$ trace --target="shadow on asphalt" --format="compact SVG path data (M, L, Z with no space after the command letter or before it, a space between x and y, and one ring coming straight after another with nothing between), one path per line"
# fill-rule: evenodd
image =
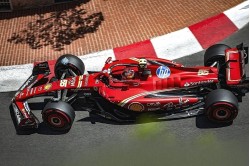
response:
M96 115L97 116L86 117L79 120L76 122L89 122L93 124L98 123L102 123L116 125L132 125L149 123L156 122L176 121L178 121L184 119L195 118L196 120L196 127L202 129L216 128L220 128L229 126L233 124L232 122L228 123L219 123L211 122L205 115L201 115L193 117L187 117L175 119L164 119L150 118L146 118L146 120L140 120L133 122L126 122L121 123L107 119L104 118L100 116Z
M69 130L68 131L64 131L60 132L59 131L55 131L47 127L45 123L43 122L40 123L37 129L32 129L28 128L26 129L22 129L20 130L17 125L14 113L12 106L9 106L10 114L11 118L13 122L14 127L16 131L16 134L21 135L29 135L37 133L37 134L50 135L57 135L66 134ZM36 104L39 105L39 109L41 106L41 104Z
M115 125L133 125L151 123L156 122L177 121L184 119L195 118L196 118L196 127L201 129L218 128L226 127L232 125L232 123L222 123L224 124L219 123L215 123L208 120L204 115L200 115L195 117L189 117L174 119L160 119L149 117L151 118L144 117L140 118L140 116L137 121L133 122L123 122L121 123L107 119L104 118L98 115L92 115L88 117L85 117L77 121L74 122L77 123L84 123L88 122L93 124L100 123ZM38 128L36 129L28 129L22 130L18 129L15 119L14 115L13 114L12 108L10 105L10 114L17 134L20 135L29 135L33 134L52 135L60 135L65 134L70 130L62 132L56 131L55 131L46 126L46 124L42 122L40 123ZM37 103L29 103L30 108L33 110L42 110L46 104L47 103L39 102Z
M220 128L229 126L233 124L233 122L225 123L216 123L209 120L205 115L200 115L202 116L197 116L196 119L196 127L202 129L216 128Z

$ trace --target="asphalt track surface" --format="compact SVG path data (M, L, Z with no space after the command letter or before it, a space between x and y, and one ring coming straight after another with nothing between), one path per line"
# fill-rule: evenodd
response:
M220 166L224 165L231 166L243 166L248 165L249 129L249 96L244 97L243 101L240 105L240 111L238 116L232 125L226 126L219 126L209 122L202 116L191 118L159 122L153 122L143 118L140 123L119 125L100 119L96 119L96 124L90 124L87 112L76 111L76 118L72 128L68 133L64 134L56 133L48 129L42 124L36 133L28 135L16 135L9 112L9 104L15 92L8 92L4 93L0 93L0 99L1 103L0 108L1 112L0 117L0 166L14 166L44 165L48 166L53 165L67 166L74 165L109 166L142 165L146 166L159 165L177 165L194 166L198 165L207 166ZM241 30L222 42L231 46L244 42L248 47L249 43L249 24ZM199 65L203 65L203 57L204 51L191 56L175 60L188 66ZM34 107L38 109L43 106L32 100ZM40 118L41 116L40 111L33 111Z

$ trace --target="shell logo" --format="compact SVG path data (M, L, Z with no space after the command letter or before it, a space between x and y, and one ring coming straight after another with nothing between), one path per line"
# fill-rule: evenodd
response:
M128 109L135 111L139 111L139 112L144 110L144 107L141 103L137 102L132 102L128 107Z

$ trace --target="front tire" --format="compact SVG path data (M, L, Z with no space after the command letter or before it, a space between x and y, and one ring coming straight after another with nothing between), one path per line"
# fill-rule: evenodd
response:
M205 112L208 119L215 122L224 123L232 122L236 117L238 113L238 101L234 94L227 90L223 89L218 89L209 93L206 98L205 103Z
M42 118L44 123L50 128L57 131L62 131L66 132L69 131L73 123L75 116L75 114L74 110L71 105L67 103L62 101L57 101L59 102L49 102L45 107L42 112Z

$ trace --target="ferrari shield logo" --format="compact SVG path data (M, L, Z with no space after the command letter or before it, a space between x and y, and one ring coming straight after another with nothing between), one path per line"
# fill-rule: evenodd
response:
M50 89L52 86L52 84L50 83L48 85L47 83L44 87L44 91L45 89L46 91Z

